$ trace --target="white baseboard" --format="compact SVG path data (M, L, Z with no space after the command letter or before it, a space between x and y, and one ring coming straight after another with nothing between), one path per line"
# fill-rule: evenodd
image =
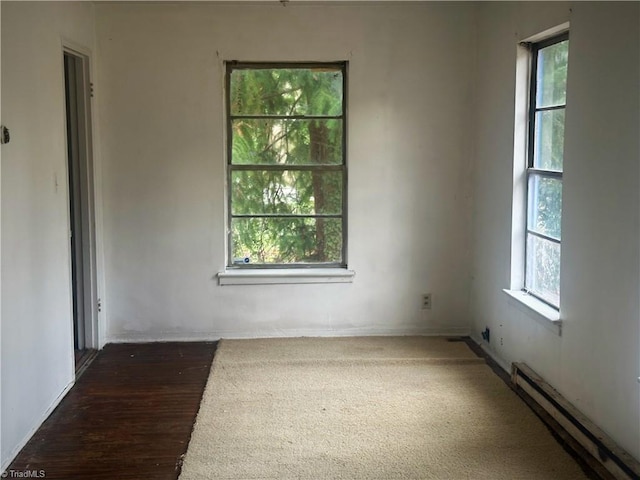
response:
M22 440L12 450L8 458L3 461L0 467L0 472L5 472L9 466L24 447L55 409L70 390L75 383L75 379L65 386L65 387L43 414L38 422L28 432Z
M182 333L168 332L160 332L152 334L144 332L111 333L107 338L107 343L142 343L163 342L216 341L222 338L233 339L266 338L309 337L338 337L363 336L469 336L470 331L466 328L437 329L428 329L408 328L398 329L376 328L356 328L352 329L329 330L325 329L257 330L249 332L245 330L225 330L209 332Z

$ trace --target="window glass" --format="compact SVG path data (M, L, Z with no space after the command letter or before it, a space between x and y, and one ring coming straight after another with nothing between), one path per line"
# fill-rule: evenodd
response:
M253 67L232 69L231 76L230 110L232 115L276 115L291 116L296 115L319 116L340 116L343 110L343 70L340 65L332 66L328 65L308 68L267 68L254 63Z
M309 119L235 118L231 124L233 138L232 151L232 160L234 164L271 164L314 165L342 164L342 144L343 136L341 119Z
M535 120L535 152L533 164L535 168L549 170L562 171L563 167L564 143L564 125L565 113L564 109L557 109L537 112Z
M294 171L284 170L268 171L254 170L232 171L232 214L237 215L268 214L302 215L325 214L341 214L343 189L342 180L342 171L314 171L298 170Z
M334 265L345 266L346 225L344 213L346 202L345 115L344 89L346 64L280 65L228 63L227 67L229 228L229 264L249 268L257 266L319 266Z
M529 290L534 294L551 305L558 306L560 297L560 265L561 245L557 243L541 238L531 234L527 234L527 269L526 273Z
M561 236L562 191L562 182L559 178L541 176L536 174L529 175L528 196L528 201L529 205L528 214L528 230L560 240Z
M340 263L342 252L342 219L330 218L288 217L242 217L232 219L233 245L233 253L234 263L246 265L244 258L249 258L249 264L302 264L324 262Z
M537 77L537 84L536 107L540 108L545 107L566 104L566 87L568 60L568 53L569 41L565 40L543 48L538 51L537 67L536 79Z
M562 177L564 165L564 134L569 41L567 33L532 46L531 98L529 116L529 153L527 175L527 231L525 243L526 260L525 265L525 290L552 306L559 308L560 289L561 235L562 211Z

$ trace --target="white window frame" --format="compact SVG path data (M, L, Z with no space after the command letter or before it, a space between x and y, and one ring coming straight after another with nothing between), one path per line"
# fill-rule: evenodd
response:
M508 296L510 304L557 333L561 335L561 322L560 305L554 306L527 291L525 287L526 251L528 207L528 177L533 170L529 170L530 154L529 143L531 126L529 121L532 90L533 57L532 44L539 44L555 38L559 38L569 32L569 21L523 40L517 46L515 106L514 141L513 197L512 212L511 260L510 287L503 290Z
M346 156L347 150L346 144L347 136L347 63L343 61L339 62L319 62L315 63L303 62L244 62L230 61L225 63L226 71L226 91L225 95L227 126L227 221L228 228L227 249L227 268L265 269L276 268L347 268L347 167ZM253 115L235 115L231 113L230 101L231 75L234 70L285 69L308 69L330 67L341 71L343 82L343 89L342 110L340 115L332 116L312 116L290 115L285 118L298 119L334 119L342 122L342 162L338 165L244 165L233 163L233 136L232 123L235 118L283 118L283 115L262 115L258 117ZM337 262L257 264L248 262L244 263L234 261L231 225L234 218L260 218L269 216L264 214L234 215L232 205L231 176L233 172L242 170L283 171L288 170L329 172L333 171L340 172L342 177L342 210L340 214L327 214L287 215L293 218L336 218L340 220L342 225L342 245L341 260Z
M566 97L565 103L546 107L537 107L537 94L538 54L544 49L569 40L569 32L567 31L530 45L531 66L528 117L527 156L526 181L527 195L526 218L530 218L532 206L530 200L529 190L530 180L534 177L551 179L559 181L562 185L563 171L535 167L536 147L536 114L540 112L566 110ZM560 292L558 292L558 304L555 304L539 295L527 285L527 276L528 254L527 247L529 235L555 244L561 247L562 243L561 236L557 238L537 232L530 228L527 221L525 227L525 270L524 275L525 279L523 288L526 292L559 311L559 298ZM559 212L562 216L562 206Z
M224 65L225 71L225 95L227 138L227 184L226 213L227 218L226 263L225 270L218 273L219 285L291 284L310 283L352 283L356 272L347 268L347 241L348 237L347 206L347 132L348 124L347 120L348 88L347 78L348 62L344 61L326 62L250 62L226 61ZM232 136L231 123L233 119L230 109L230 81L231 73L234 69L287 68L317 68L323 66L341 69L343 79L343 103L342 114L338 117L342 122L343 137L342 142L342 161L341 165L314 166L306 170L337 171L342 172L342 213L338 215L315 215L319 217L341 218L342 224L342 257L340 262L297 263L274 264L248 263L244 264L234 261L231 232L232 212L231 183L231 173L236 170L251 169L251 167L233 164L232 153ZM265 166L264 170L285 169L281 166ZM299 167L294 166L293 169L305 170L305 166Z

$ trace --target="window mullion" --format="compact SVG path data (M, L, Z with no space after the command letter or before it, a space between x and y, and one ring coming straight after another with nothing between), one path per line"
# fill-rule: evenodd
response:
M251 115L247 114L243 115L238 115L232 114L230 117L231 120L238 120L247 119L252 120L271 119L294 120L342 120L344 116L340 115L272 115Z
M535 113L543 112L548 111L562 110L566 109L566 104L560 104L558 105L549 106L541 107L536 107L535 109Z
M333 165L329 164L325 165L303 165L281 164L230 164L230 171L321 171L345 171L345 165L341 164Z
M532 168L527 168L527 175L529 176L534 175L542 177L553 178L561 180L563 176L563 172L561 171Z
M332 219L338 219L342 218L342 214L273 214L265 213L263 214L232 214L232 218L237 218L241 219L246 218L272 218L270 219L279 218L309 218Z
M561 244L561 239L546 235L538 232L529 228L527 228L527 233L547 241L549 241L557 244Z

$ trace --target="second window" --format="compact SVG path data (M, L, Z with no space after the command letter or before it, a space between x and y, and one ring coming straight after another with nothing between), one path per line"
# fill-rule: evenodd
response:
M529 124L527 166L527 216L526 235L525 290L555 308L559 308L560 296L560 273L563 163L564 157L564 135L569 36L565 34L532 45L532 68L529 113Z

